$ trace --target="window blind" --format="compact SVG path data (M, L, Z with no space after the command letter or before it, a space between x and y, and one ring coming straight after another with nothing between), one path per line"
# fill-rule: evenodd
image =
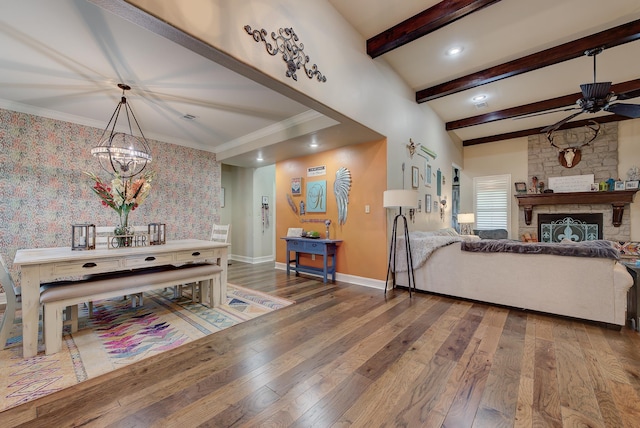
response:
M480 230L499 229L505 229L509 232L510 216L510 199L511 177L509 173L504 175L499 175L479 177L474 177L474 206L476 225L476 229Z

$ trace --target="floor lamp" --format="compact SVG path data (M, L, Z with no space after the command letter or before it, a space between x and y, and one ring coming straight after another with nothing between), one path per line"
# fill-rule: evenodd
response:
M405 240L407 263L407 270L409 293L411 298L411 291L412 283L415 291L415 281L407 221L406 217L402 213L402 208L413 208L417 207L418 192L413 190L390 190L384 191L383 198L383 204L385 208L399 208L399 214L395 216L393 223L392 233L389 256L389 260L385 286L385 295L387 290L389 279L389 273L393 275L392 287L395 288L396 284L396 274L395 269L396 265L397 247L398 221L400 220L403 224L403 228Z

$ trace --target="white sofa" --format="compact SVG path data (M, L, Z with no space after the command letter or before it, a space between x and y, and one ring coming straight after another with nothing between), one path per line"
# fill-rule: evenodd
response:
M496 304L623 326L626 319L627 292L634 282L625 267L613 259L551 255L545 254L485 253L461 251L461 242L455 242L434 250L422 264L414 262L416 287L420 290ZM397 273L397 283L406 286L408 282L406 270ZM415 242L412 236L411 241L413 247Z

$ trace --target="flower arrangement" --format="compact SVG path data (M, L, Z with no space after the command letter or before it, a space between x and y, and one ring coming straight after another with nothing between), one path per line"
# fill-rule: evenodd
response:
M115 174L109 185L93 173L85 172L95 183L92 188L93 192L100 197L102 205L106 207L111 208L117 212L120 218L119 226L113 231L117 235L128 235L132 234L128 224L128 214L142 204L149 194L151 187L151 183L155 175L155 172L146 172L136 178L132 177L128 179L123 180L119 175Z

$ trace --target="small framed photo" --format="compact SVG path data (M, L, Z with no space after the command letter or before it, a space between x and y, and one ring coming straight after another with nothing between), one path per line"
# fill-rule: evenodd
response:
M640 180L632 180L630 181L626 181L625 184L625 189L630 190L637 190L639 187Z
M432 209L432 203L431 194L425 194L425 212L427 213L431 213Z
M614 190L625 190L625 182L621 181L616 181L614 185Z
M417 189L419 186L419 168L415 166L412 166L412 188Z
M291 179L291 194L294 195L301 195L302 193L302 177L296 177Z
M591 191L599 191L599 183L591 183L590 188Z
M424 183L426 187L431 187L432 179L432 168L430 164L429 165L428 160L426 160L425 163L425 177Z
M525 182L516 182L514 183L516 192L519 194L527 193L527 186Z

